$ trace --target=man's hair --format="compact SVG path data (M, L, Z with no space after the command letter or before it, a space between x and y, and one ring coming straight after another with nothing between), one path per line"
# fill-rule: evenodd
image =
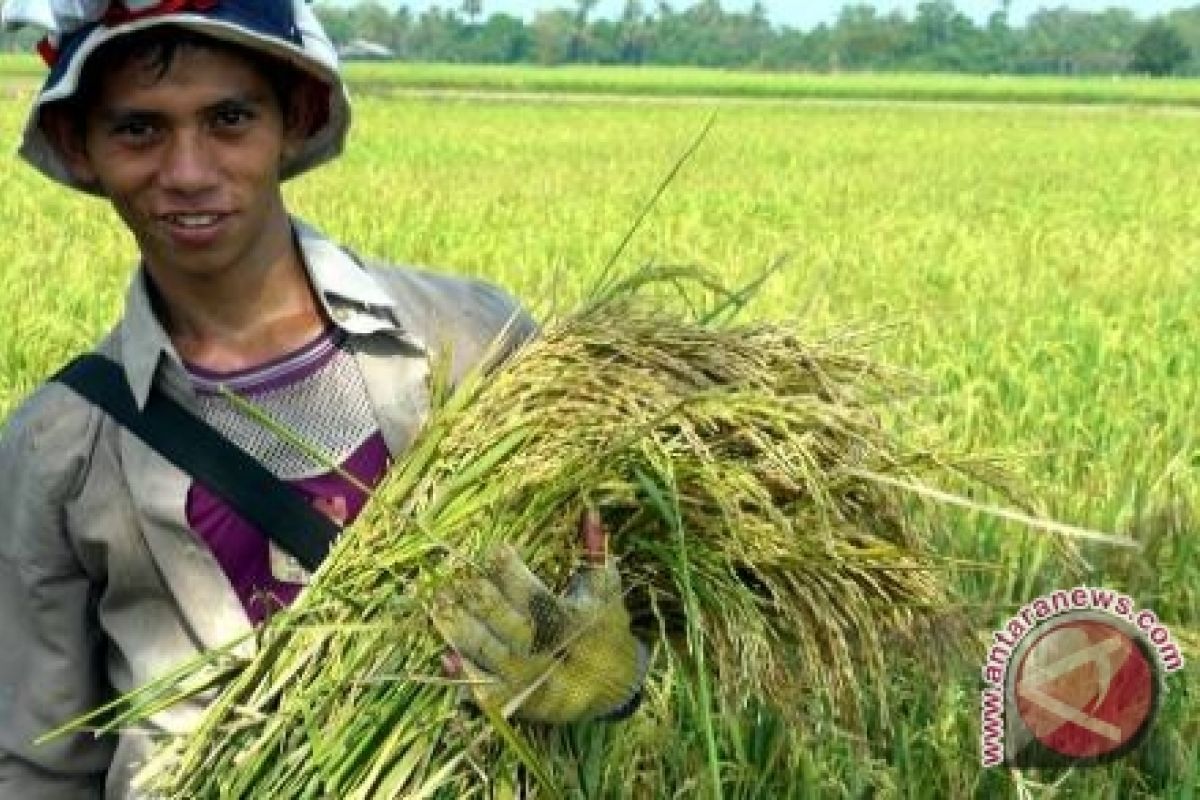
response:
M270 85L284 119L288 118L293 109L296 87L313 79L296 67L283 60L255 49L209 36L191 29L173 25L159 25L115 38L95 51L84 65L76 91L70 97L52 104L67 113L78 135L84 134L87 115L98 100L104 76L134 63L144 67L152 76L154 82L160 81L169 71L180 50L191 48L233 55L249 62Z

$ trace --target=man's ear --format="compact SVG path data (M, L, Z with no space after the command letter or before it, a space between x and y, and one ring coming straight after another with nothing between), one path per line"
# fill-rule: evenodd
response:
M68 109L56 104L42 108L39 118L39 125L51 144L62 157L72 177L78 182L86 184L95 183L96 174L85 146L85 134L74 115Z
M309 137L324 126L328 120L330 87L317 79L306 76L291 88L288 106L284 122L285 126L284 158L292 158L300 151Z

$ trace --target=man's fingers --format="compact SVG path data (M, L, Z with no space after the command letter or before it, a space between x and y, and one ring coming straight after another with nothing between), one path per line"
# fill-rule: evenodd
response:
M583 545L584 565L575 572L567 591L567 596L577 608L587 605L621 602L621 583L615 560L610 556L608 535L604 528L598 512L588 508L581 517L579 529Z
M515 653L528 652L532 646L534 638L533 622L526 607L516 607L503 592L503 588L487 578L471 583L470 591L460 593L460 600L465 610L488 627L493 635Z
M488 626L467 611L452 597L443 597L434 607L432 617L433 624L449 645L465 659L469 660L483 669L500 674L505 672L512 655L507 645L496 638Z
M530 570L516 550L510 545L501 545L493 551L488 576L490 580L512 607L525 613L535 603L552 596L542 581Z
M584 513L580 522L580 532L583 543L585 563L591 566L603 566L607 563L608 555L608 538L598 512L589 508Z

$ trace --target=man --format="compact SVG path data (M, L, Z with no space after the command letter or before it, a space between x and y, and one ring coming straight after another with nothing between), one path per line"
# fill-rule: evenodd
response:
M138 408L159 391L214 427L340 525L352 522L366 498L359 484L373 485L412 442L426 411L430 354L452 352L452 378L477 365L502 333L514 347L533 325L506 295L484 284L423 272L363 265L359 260L286 212L279 183L339 154L351 115L332 46L302 0L167 0L118 3L30 0L5 6L8 24L39 24L52 32L40 48L52 70L32 109L20 153L52 180L107 199L133 235L141 255L122 318L96 350L119 364ZM73 735L36 747L37 736L209 649L225 645L253 628L276 603L290 603L307 577L292 558L230 506L73 390L55 381L40 388L9 418L0 447L0 797L28 800L134 796L131 780L151 741L143 732L105 740ZM565 667L529 700L532 718L566 723L619 711L635 698L645 657L619 613L620 624L576 636L601 668L575 680ZM544 663L503 639L515 611L456 603L435 616L470 675L522 675L526 665ZM333 458L342 470L329 470L240 413L226 391L243 395ZM167 709L152 720L163 731L186 731L201 709L191 705ZM497 586L534 581L508 553L497 558ZM584 527L591 559L603 561L604 537L593 521ZM478 696L500 703L521 691L500 679ZM537 627L526 608L517 608L517 627Z

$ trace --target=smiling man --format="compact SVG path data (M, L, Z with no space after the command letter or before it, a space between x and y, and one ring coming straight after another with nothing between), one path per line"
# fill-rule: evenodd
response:
M351 114L332 48L312 13L300 0L175 0L119 3L30 0L5 5L6 23L40 25L51 32L40 48L51 72L32 109L20 153L48 178L108 200L133 236L140 254L122 317L95 350L115 365L136 417L165 396L253 458L284 488L340 526L352 522L390 463L408 449L427 412L430 355L450 352L452 380L493 352L510 350L532 334L532 323L505 293L482 283L416 270L367 264L287 213L280 183L339 154ZM163 456L113 416L59 381L50 381L8 419L0 445L0 797L27 800L137 796L131 779L154 738L139 730L100 739L79 735L35 746L37 736L207 650L244 636L275 607L293 601L309 576L290 551L246 518L245 509ZM576 636L566 648L589 652L587 670L562 667L529 702L533 720L568 722L625 712L635 703L645 656L618 612L615 624ZM444 608L437 623L473 677L497 676L485 696L500 703L523 687L508 684L547 660L514 644L538 627L529 606ZM241 414L228 392L243 395L340 465L332 470ZM531 596L535 580L510 552L502 556L492 596ZM159 712L150 731L185 731L202 709L193 702ZM588 521L585 550L610 574L602 531ZM580 585L614 587L607 578Z

